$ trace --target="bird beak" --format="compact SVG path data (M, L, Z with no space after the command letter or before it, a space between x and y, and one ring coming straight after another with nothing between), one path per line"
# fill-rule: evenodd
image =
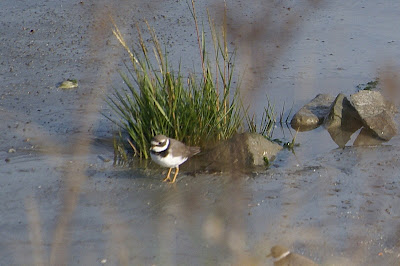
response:
M266 256L268 258L272 256L272 253L271 253Z

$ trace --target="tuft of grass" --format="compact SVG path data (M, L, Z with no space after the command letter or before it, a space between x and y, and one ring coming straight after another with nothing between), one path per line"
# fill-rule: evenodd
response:
M295 142L298 133L298 129L290 142L282 139L275 138L275 139L272 138L274 131L275 126L278 122L282 128L285 123L288 127L288 122L292 112L293 106L289 111L288 115L286 117L284 116L285 110L285 105L284 103L282 109L279 115L279 120L277 120L278 115L275 111L275 105L271 103L270 99L267 94L267 105L264 110L260 123L257 123L255 113L250 117L248 111L248 107L245 111L245 117L248 129L249 132L261 134L269 140L274 142L291 151L294 153L294 148L301 145ZM265 165L269 166L270 162L269 162L268 158L264 158Z
M269 157L263 157L264 163L266 167L269 167L270 166L270 162L268 158Z
M268 139L268 140L273 141L287 148L291 148L298 145L294 144L295 136L292 141L286 144L281 140L272 138L274 131L274 129L277 123L282 127L283 127L285 123L287 127L293 110L293 104L288 114L285 118L284 112L285 114L285 103L284 101L282 109L279 115L279 121L278 119L278 115L275 111L275 104L271 103L270 99L267 94L267 105L264 109L261 119L259 123L255 120L257 119L254 113L251 117L248 112L248 107L245 111L245 117L247 125L248 131L252 133L257 133L262 135Z
M246 109L245 116L246 121L248 129L250 133L257 133L262 135L270 139L272 138L274 127L277 121L276 119L275 106L276 105L272 104L267 94L267 103L268 103L266 107L264 107L264 111L262 115L261 122L257 124L256 118L254 113L251 117L248 113L248 109Z
M273 139L269 139L272 141L280 145L284 148L290 150L294 155L295 153L295 147L299 147L301 145L298 143L296 143L296 138L299 131L297 130L295 133L294 137L292 133L291 132L292 138L291 142L284 139L279 139L277 138Z
M146 22L148 32L151 37L152 48L147 47L138 26L139 44L139 49L130 49L114 21L113 33L130 57L131 68L127 66L128 73L119 72L126 86L124 90L116 89L106 100L118 118L109 118L130 136L132 147L136 155L142 158L148 158L151 138L155 135L162 134L182 141L187 144L203 146L207 143L230 138L233 134L237 132L242 124L241 106L239 102L239 85L234 86L233 78L235 53L229 53L226 38L226 27L222 27L222 39L219 34L214 23L209 16L209 23L214 50L213 61L208 56L205 32L204 28L199 29L193 1L191 10L195 23L203 74L199 77L192 73L185 78L181 73L180 68L176 71L172 68L167 56L167 50L162 48L153 28Z
M279 118L279 122L280 126L283 126L284 124L288 125L290 122L289 120L293 111L293 103L290 109L288 114L287 115L285 119L284 117L285 107L285 103L284 101L283 105Z
M379 78L375 78L375 80L370 81L365 84L360 84L355 87L359 90L376 90L378 86L379 82Z
M296 140L297 135L299 131L297 130L295 134L292 139L292 141L283 143L283 147L291 151L293 152L291 153L295 153L294 150L294 148L300 146L300 144L295 142Z
M128 159L128 155L125 148L124 142L122 141L123 139L121 132L119 130L118 134L114 134L113 140L114 154L114 166L117 165L123 165L129 161Z

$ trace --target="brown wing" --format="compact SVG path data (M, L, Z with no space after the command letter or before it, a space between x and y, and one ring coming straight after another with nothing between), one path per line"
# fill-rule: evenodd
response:
M190 150L190 154L189 157L193 156L199 153L200 153L201 149L200 151L200 147L186 147Z
M310 259L295 253L292 253L288 255L287 258L289 262L288 266L289 265L304 266L317 266L319 265Z
M200 152L200 148L198 147L191 147L187 146L181 142L174 139L170 138L170 145L173 145L173 155L177 155L175 154L179 151L181 152L183 156L188 158Z

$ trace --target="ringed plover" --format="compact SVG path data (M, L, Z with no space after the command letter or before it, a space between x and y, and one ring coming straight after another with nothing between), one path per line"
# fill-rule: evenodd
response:
M152 160L158 164L164 167L170 168L166 177L163 181L170 181L170 183L174 183L178 174L179 170L179 166L183 163L189 158L200 152L200 148L187 146L181 142L177 140L167 137L163 135L157 135L151 140L151 144L150 153ZM170 175L172 168L176 168L175 175L171 181Z
M282 266L286 265L301 266L314 266L319 265L310 259L295 253L291 253L287 248L282 246L276 245L271 248L271 253L266 257L271 257L271 255L274 259L274 266Z

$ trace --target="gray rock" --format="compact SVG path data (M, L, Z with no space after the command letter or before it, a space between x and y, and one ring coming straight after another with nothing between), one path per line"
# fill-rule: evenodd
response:
M242 170L256 166L261 166L266 164L266 161L270 162L275 159L276 154L283 148L281 146L268 140L262 135L254 133L244 133L235 135L230 139L222 142L201 156L203 161L209 162L206 168L209 170L213 170L220 171L237 169Z
M393 112L393 107L387 102L379 91L370 91L362 90L350 96L352 105L357 111L365 127L371 130L380 138L384 140L389 140L397 134L397 126L394 121L392 116Z
M318 94L314 99L300 109L293 117L291 121L291 125L293 129L301 131L306 131L311 130L316 128L322 124L325 117L329 111L331 105L334 99L334 97L328 94Z
M355 109L344 94L340 93L336 98L332 104L330 108L329 112L326 116L324 122L324 126L327 130L334 141L339 147L343 148L350 139L352 134L362 127L362 123L360 117Z

